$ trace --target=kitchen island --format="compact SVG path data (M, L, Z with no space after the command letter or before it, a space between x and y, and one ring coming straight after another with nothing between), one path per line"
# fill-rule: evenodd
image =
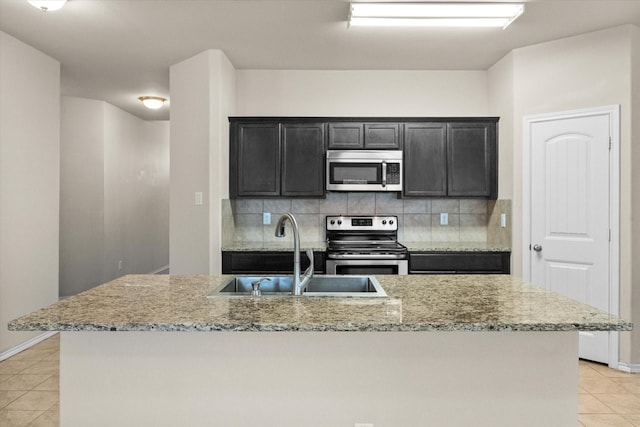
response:
M61 426L352 426L358 423L386 426L575 426L577 418L578 363L578 330L615 331L631 330L631 323L508 276L376 276L389 296L381 298L306 297L207 297L229 280L230 276L190 276L128 275L11 322L10 330L61 331Z

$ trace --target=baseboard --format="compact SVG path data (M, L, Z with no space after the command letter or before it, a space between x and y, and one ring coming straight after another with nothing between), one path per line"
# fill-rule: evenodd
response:
M23 351L51 337L59 332L53 331L55 332L50 332L44 333L33 338L19 345L0 353L0 362Z
M640 373L640 364L632 363L627 363L619 362L617 368L619 370L623 372L632 373Z
M170 265L166 265L164 266L159 268L149 273L150 274L168 274L166 273L162 273L166 271L167 272L169 271Z

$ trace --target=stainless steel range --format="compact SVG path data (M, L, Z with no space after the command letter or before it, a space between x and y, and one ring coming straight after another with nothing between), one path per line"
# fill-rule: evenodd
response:
M397 216L326 216L327 251L326 274L408 274L408 249L397 241L398 220Z

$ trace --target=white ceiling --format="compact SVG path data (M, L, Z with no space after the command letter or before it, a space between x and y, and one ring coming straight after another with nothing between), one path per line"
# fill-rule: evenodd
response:
M169 119L169 108L153 111L145 109L136 98L142 95L159 95L169 98L169 67L207 49L222 49L237 69L374 69L485 70L513 49L555 39L625 24L640 25L640 0L525 0L526 12L506 29L348 28L346 22L349 6L348 0L70 0L62 10L45 13L30 6L26 0L0 0L0 29L51 56L61 62L61 92L65 95L104 100L146 120Z

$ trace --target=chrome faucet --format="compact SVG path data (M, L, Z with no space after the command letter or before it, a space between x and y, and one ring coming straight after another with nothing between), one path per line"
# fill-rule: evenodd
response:
M276 237L285 237L285 223L288 219L292 226L294 243L294 258L292 294L297 296L302 295L314 273L314 261L312 249L307 249L306 252L310 261L310 265L302 276L300 273L301 269L300 256L300 245L299 228L295 217L290 213L286 213L281 216L276 225L275 234Z

